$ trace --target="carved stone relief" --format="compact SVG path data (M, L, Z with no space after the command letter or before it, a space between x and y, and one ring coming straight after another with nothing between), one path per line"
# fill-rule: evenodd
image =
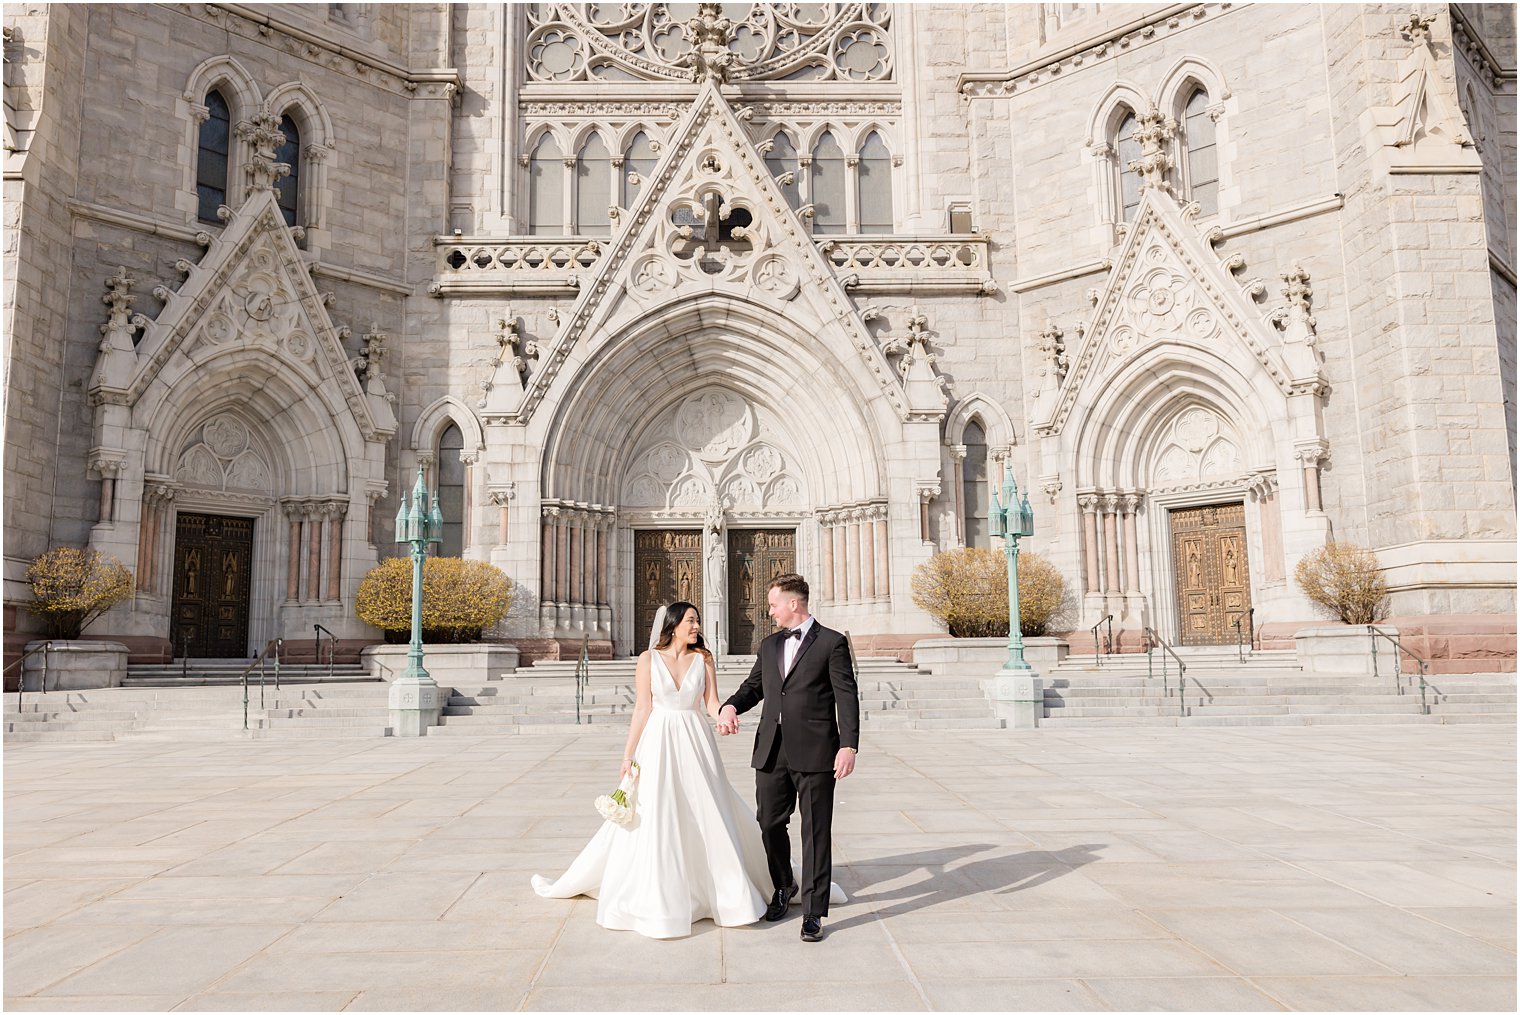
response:
M239 490L271 492L272 476L268 465L256 450L251 447L251 436L246 426L233 416L224 413L216 416L203 425L180 456L174 474L176 481L184 486L218 491Z
M1156 490L1236 477L1241 471L1240 441L1236 428L1211 409L1195 405L1182 410L1164 429L1165 435L1151 477L1152 488Z
M892 5L868 3L756 3L724 4L532 3L524 6L527 25L524 61L529 82L560 83L577 81L784 80L865 82L894 80L894 65L890 33Z
M778 445L775 427L761 422L755 408L733 392L715 390L689 397L663 415L650 432L660 434L653 444L635 453L631 477L625 485L623 497L625 506L661 510L689 510L712 507L716 494L726 510L760 510L801 505L802 488L794 457Z

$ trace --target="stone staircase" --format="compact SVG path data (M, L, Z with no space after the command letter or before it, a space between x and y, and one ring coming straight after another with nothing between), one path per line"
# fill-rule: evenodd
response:
M133 686L74 691L27 692L18 708L15 694L5 695L4 736L6 743L69 742L127 740L222 741L239 737L369 737L390 735L387 685L380 682L296 684L283 681L279 691L266 684L262 709L257 687L249 688L248 729L244 731L242 689L239 685Z
M1002 728L1002 721L994 717L976 678L936 677L894 659L858 659L863 735L873 729L970 730ZM572 661L541 661L502 681L458 690L447 700L442 725L428 735L475 736L534 732L576 722L575 677L576 663ZM633 659L590 662L590 676L580 711L582 726L625 728L634 704ZM754 657L722 657L717 668L717 680L722 698L733 692L750 672Z
M163 664L142 664L129 666L122 687L172 687L241 685L241 673L248 665L248 659L193 659ZM359 663L311 664L284 664L280 668L280 684L371 682L376 680ZM263 673L266 687L274 685L274 666L272 662L265 662ZM248 675L250 685L258 683L260 671L256 666Z
M1159 652L1148 669L1145 655L1105 656L1100 663L1094 656L1070 657L1044 674L1045 725L1054 727L1097 726L1174 726L1516 723L1516 682L1514 673L1427 676L1423 702L1417 674L1387 675L1376 681L1368 677L1349 677L1344 681L1304 676L1293 652L1254 652L1241 662L1233 648L1178 650L1188 667L1181 681L1174 662L1164 677Z

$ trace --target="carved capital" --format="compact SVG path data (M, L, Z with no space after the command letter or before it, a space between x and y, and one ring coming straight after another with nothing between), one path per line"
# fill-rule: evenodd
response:
M499 507L506 506L515 496L515 482L489 484L487 488L487 497L490 503Z
M1097 511L1099 504L1099 496L1095 494L1082 494L1077 497L1078 507L1086 514L1091 514Z

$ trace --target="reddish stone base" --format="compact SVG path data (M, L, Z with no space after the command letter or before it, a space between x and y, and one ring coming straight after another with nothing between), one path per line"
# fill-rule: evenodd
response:
M520 653L519 667L526 666L538 661L575 660L579 658L583 643L580 639L526 638L512 641ZM605 639L592 639L587 646L589 658L594 661L604 661L613 659L612 642Z
M1427 662L1430 673L1516 672L1517 625L1515 616L1482 615L1391 616L1379 624L1398 629L1400 645ZM1305 628L1335 626L1335 622L1319 620L1264 625L1259 631L1261 649L1294 649L1293 634Z
M1108 636L1106 628L1099 631L1098 645L1107 654L1120 654L1143 653L1147 650L1143 632L1135 629L1120 629L1116 626L1112 634L1112 647L1107 647ZM1048 636L1059 638L1068 644L1070 653L1074 655L1091 655L1095 649L1091 629L1073 632L1048 632Z
M944 637L942 634L930 633L907 635L864 635L852 636L851 643L856 658L894 658L899 662L908 663L912 661L913 645L922 639Z

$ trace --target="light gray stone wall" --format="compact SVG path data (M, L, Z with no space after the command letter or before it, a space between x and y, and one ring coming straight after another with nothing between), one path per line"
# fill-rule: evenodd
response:
M69 285L74 248L68 203L75 191L80 154L80 119L84 100L90 9L71 5L37 4L6 8L7 106L24 125L25 153L7 153L5 184L5 313L6 401L5 593L8 602L24 594L24 567L52 543L79 539L89 503L80 460L63 453L62 443L78 441L79 417L64 395L80 379L72 373L66 320L78 302Z

